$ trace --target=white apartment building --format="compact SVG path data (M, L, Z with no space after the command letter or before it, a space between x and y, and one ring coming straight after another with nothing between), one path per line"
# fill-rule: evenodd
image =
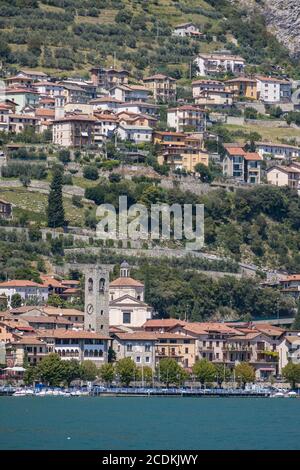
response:
M225 53L221 53L216 52L211 54L205 53L197 55L199 56L194 61L197 67L197 76L211 76L216 75L219 73L231 72L236 75L244 74L245 65L245 61L242 57L235 55Z
M120 124L117 131L118 135L121 140L126 140L131 141L136 143L151 142L152 136L152 128L148 126L138 126L134 125Z
M199 28L193 23L189 22L187 23L180 24L176 26L175 25L173 32L172 31L172 36L179 37L199 37L203 35L200 31Z
M266 142L255 142L256 151L263 157L266 155L270 155L272 158L280 160L288 159L292 160L300 157L300 148L295 146L285 144Z
M159 106L151 103L147 103L134 101L135 102L123 102L125 103L118 102L118 103L116 107L116 112L119 113L123 111L125 111L137 114L146 114L152 116L156 116L159 112Z
M110 90L110 96L120 101L124 102L137 101L146 102L149 97L149 90L145 86L139 85L117 85Z
M64 92L64 86L54 82L40 81L42 82L33 83L32 88L36 90L40 95L54 97L58 96L62 96Z
M206 118L206 114L204 110L198 107L189 105L185 105L180 107L168 109L167 114L167 122L169 127L174 128L178 132L182 132L188 127L193 128L193 131L200 132L204 132L206 124L205 122Z
M81 147L91 145L94 143L94 131L95 123L97 120L94 116L82 115L71 115L56 119L53 123L53 143L65 147Z
M10 307L12 296L15 294L19 294L24 302L25 301L34 298L38 298L41 302L46 303L48 299L48 287L38 283L26 280L11 280L0 283L0 295L4 295L7 297L8 305Z
M289 80L274 78L276 77L267 77L257 76L257 85L258 99L266 103L278 103L283 101L285 102L290 101L292 93L292 84Z
M154 333L142 331L137 331L128 333L122 332L114 334L113 348L116 354L116 359L119 360L125 358L129 358L133 360L138 367L146 366L151 367L154 371L155 367L155 344L157 340L156 336Z
M268 183L278 186L288 186L299 191L300 191L300 168L294 167L292 165L288 167L286 166L275 165L267 169L267 179Z
M217 80L197 80L193 82L192 83L192 88L193 98L198 98L196 97L200 96L203 91L225 91L225 83Z

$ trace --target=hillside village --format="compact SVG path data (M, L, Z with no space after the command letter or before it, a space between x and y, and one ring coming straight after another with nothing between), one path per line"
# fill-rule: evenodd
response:
M175 78L170 69L161 71L159 67L123 67L112 50L113 65L93 64L84 74L65 71L63 75L48 67L12 65L0 79L0 365L12 372L11 378L22 379L26 368L36 368L50 353L58 353L60 360L92 361L97 367L131 358L137 368L148 367L153 375L162 360L171 359L189 376L201 360L224 368L231 377L239 364L248 363L254 381L273 381L290 364L300 364L300 237L300 82L281 67L256 67L237 50L222 47L218 38L192 20L169 26L168 35L175 41L194 41L198 44L189 63L188 78ZM119 195L127 195L130 203L203 204L205 208L205 243L202 250L186 254L181 241L114 239L98 240L96 208L103 203L113 204L119 210ZM207 38L212 47L200 49ZM131 264L136 276L131 275Z

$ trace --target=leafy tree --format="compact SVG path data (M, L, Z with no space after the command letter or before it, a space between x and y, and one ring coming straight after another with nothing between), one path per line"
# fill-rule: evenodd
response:
M297 312L293 323L292 328L294 330L300 330L300 301L298 300L297 308Z
M11 307L13 308L17 308L21 306L22 304L22 298L20 294L16 293L12 295L11 300Z
M184 372L181 366L177 363L175 359L171 358L164 358L160 360L158 365L156 369L157 376L158 376L160 381L166 384L167 388L172 383L176 384L181 383L183 378Z
M257 119L257 115L258 113L256 109L252 107L246 107L244 111L244 115L245 119Z
M96 378L99 372L99 370L94 362L90 360L84 360L80 366L80 378L85 381L94 381Z
M64 303L64 302L58 294L52 294L48 296L47 305L54 307L63 307Z
M62 164L63 163L65 166L71 160L70 155L70 151L67 149L62 149L59 151L58 158Z
M242 386L243 389L247 385L245 384L250 383L255 381L255 371L253 367L249 364L245 362L240 362L235 368L235 375L237 380Z
M282 370L282 375L290 384L293 390L294 389L296 388L296 384L300 383L300 364L295 364L291 362L289 362Z
M27 385L32 385L37 379L37 370L35 366L31 366L27 368L26 368L23 379L26 386Z
M72 381L80 378L81 376L81 369L79 361L75 359L70 359L72 360L65 361L61 361L62 375L63 380L67 383L69 387Z
M143 381L147 384L151 384L153 381L153 372L152 368L148 366L144 366L143 368L141 367L138 368L138 380Z
M64 212L62 191L63 173L62 168L56 165L53 170L53 178L50 187L50 192L48 198L47 216L48 220L48 226L54 228L62 227L65 223L65 219Z
M200 174L200 180L205 183L211 183L213 180L213 176L208 166L207 166L202 163L197 163L199 164L195 165L195 172Z
M109 363L101 366L99 373L102 380L104 382L108 385L110 385L114 379L115 374L115 370L113 364Z
M223 383L229 381L231 377L231 372L225 364L214 364L215 370L215 379L219 387L221 388Z
M96 166L85 166L83 169L83 174L84 178L91 180L97 180L99 175L98 172L98 170Z
M125 386L129 386L131 381L133 381L137 376L137 368L134 362L131 358L126 358L119 360L116 364L115 369L117 374L119 375L121 383L125 385Z
M43 358L37 366L37 377L39 377L41 381L51 386L59 386L64 379L64 367L62 363L61 359L58 354L52 353L47 356Z
M193 367L193 373L202 386L207 382L212 382L215 378L216 374L216 370L214 364L205 359L200 360L196 361Z
M116 360L116 353L112 347L109 347L108 352L108 363L114 363Z

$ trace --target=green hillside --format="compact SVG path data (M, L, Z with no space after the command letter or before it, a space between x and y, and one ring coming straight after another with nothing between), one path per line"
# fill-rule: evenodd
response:
M258 14L253 18L248 17L246 12L239 10L227 0L42 0L0 0L0 59L4 64L2 73L21 67L36 68L57 74L80 74L85 77L91 65L120 66L126 68L138 79L147 73L157 71L168 73L175 77L184 79L189 77L191 61L198 52L205 52L225 48L244 55L249 64L258 64L263 71L272 69L274 65L278 65L294 76L298 75L297 67L288 56L287 52L272 35L266 32L264 21ZM205 35L205 40L195 40L188 38L175 38L171 36L173 26L188 21L194 21Z

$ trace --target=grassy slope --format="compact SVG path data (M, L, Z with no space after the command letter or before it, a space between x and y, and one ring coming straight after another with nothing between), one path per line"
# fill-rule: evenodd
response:
M212 32L217 32L219 20L199 14L192 13L183 13L172 0L159 0L156 5L149 1L147 13L143 10L141 5L132 0L124 0L127 9L131 11L135 14L140 14L147 17L147 25L151 26L154 24L152 14L160 21L166 22L170 27L183 22L193 21L203 25L208 22L212 25ZM74 24L79 24L116 25L115 17L119 10L108 7L101 9L101 13L98 17L86 16L75 16L74 23L70 23L68 30L71 31ZM215 11L210 5L203 0L190 0L181 2L186 5L200 7L208 11ZM47 5L40 1L39 8L44 12L64 13L64 8ZM201 50L205 52L210 51L223 46L219 42L201 44ZM77 67L73 74L83 74L87 72L93 64L87 62L82 64L82 67ZM21 44L9 43L10 47L13 52L18 51L26 51L27 47L26 44ZM49 73L59 74L60 70L53 68L48 68L41 65L33 68ZM137 48L147 47L147 38L144 40L140 38L137 42ZM114 57L111 55L106 58L104 65L111 66L114 64ZM85 49L79 48L78 52L82 52L85 56L89 52L93 52L93 48L89 49ZM189 64L182 64L178 67L187 71ZM28 23L28 32L31 33L30 20ZM116 65L121 66L121 61L116 60ZM57 47L53 46L49 46L54 52ZM118 46L117 49L124 50L124 46ZM152 44L155 44L155 40L151 40ZM67 73L72 75L72 71Z
M33 220L42 223L46 222L47 195L41 193L29 191L24 188L14 188L12 189L0 188L0 198L2 198L9 202L13 203L16 207L14 211L15 215L19 215L20 211L24 211L30 216L30 220ZM69 220L71 225L75 225L82 226L84 219L84 213L87 206L80 208L73 206L71 199L64 197L64 204L66 219Z

